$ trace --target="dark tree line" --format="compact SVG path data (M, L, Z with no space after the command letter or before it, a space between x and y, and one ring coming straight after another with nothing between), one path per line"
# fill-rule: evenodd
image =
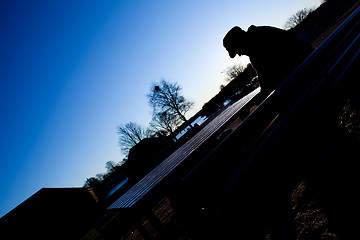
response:
M285 24L285 29L291 29L295 27L304 21L308 16L308 15L314 11L314 9L310 8L305 8L296 12L296 13L289 17Z
M256 77L256 72L253 68L251 64L246 65L248 66L236 65L232 66L234 67L229 67L225 72L227 75L226 80L231 82L226 85L222 85L220 92L209 101L203 105L202 112L202 116L210 116L221 108L226 100L232 99L234 101L238 100L238 99L247 94L247 92L253 89L257 86L256 83L251 81Z

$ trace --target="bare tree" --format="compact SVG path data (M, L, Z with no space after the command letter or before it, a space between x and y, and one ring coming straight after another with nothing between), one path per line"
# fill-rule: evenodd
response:
M90 177L92 178L87 178L84 184L84 188L85 187L97 188L101 183L101 181L96 177Z
M231 81L237 77L242 73L243 73L246 68L247 67L245 67L241 64L236 64L232 66L227 68L225 71L226 75L226 81Z
M133 122L130 122L125 125L122 125L118 126L119 142L119 144L123 153L127 156L131 148L145 138L151 137L151 132L148 128L144 128L140 125Z
M168 135L172 134L181 123L181 120L177 117L172 114L168 114L167 112L160 112L154 114L152 120L150 124L150 127L154 129L154 130L162 135Z
M310 13L314 11L314 9L310 8L305 8L301 10L300 10L294 14L290 17L288 19L286 23L285 24L285 29L289 29L293 28L302 22Z
M185 114L190 110L194 103L185 99L181 94L181 87L176 83L172 83L168 82L163 79L159 84L154 84L148 96L150 106L153 108L154 115L161 113L166 113L166 118L177 118L185 122L191 127L190 123L186 120Z
M107 173L111 173L114 172L116 167L121 165L118 163L113 162L115 161L109 161L107 162L106 163L105 168L107 169Z

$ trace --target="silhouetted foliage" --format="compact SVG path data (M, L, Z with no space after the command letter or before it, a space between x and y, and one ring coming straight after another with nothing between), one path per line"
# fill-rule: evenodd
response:
M294 14L290 17L288 19L286 23L285 24L285 29L289 29L293 28L299 24L304 21L309 14L315 10L313 9L305 8L301 10L300 10Z
M97 188L98 188L99 184L100 186L101 181L96 177L90 177L92 178L87 178L85 183L84 186L84 187Z
M227 81L231 81L237 77L242 73L243 73L247 66L244 67L242 64L236 64L232 66L227 68L225 72L227 77L226 78L225 80Z
M117 166L120 166L120 163L117 163L113 161L110 161L106 162L105 168L106 168L108 173L110 173L114 172Z
M166 112L161 112L157 113L154 113L150 126L154 131L162 135L168 136L169 135L173 133L181 123L181 119L173 115Z
M222 104L227 100L231 99L235 100L240 97L246 95L250 90L255 88L254 87L251 82L254 77L256 76L256 72L253 68L251 64L248 64L233 80L226 85L227 86L222 85L220 92L209 101L205 103L202 109L202 116L210 116L225 105ZM233 67L236 68L236 65Z
M154 84L148 96L150 106L153 108L153 113L156 119L160 120L159 116L156 116L159 112L162 116L160 116L163 120L167 120L171 119L172 123L177 123L179 118L181 120L184 122L187 122L185 115L191 108L194 103L185 99L181 94L181 87L176 83L171 83L163 79L159 84Z
M128 155L129 150L143 139L146 138L151 137L151 133L150 129L146 128L144 128L140 125L133 122L130 122L125 125L122 125L118 126L119 142L122 152L126 155Z

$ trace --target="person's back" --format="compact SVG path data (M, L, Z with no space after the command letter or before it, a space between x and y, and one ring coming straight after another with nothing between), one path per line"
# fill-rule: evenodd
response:
M284 30L272 27L264 26L262 27L250 26L247 32L242 31L239 27L235 27L228 33L224 39L224 47L228 50L231 57L234 57L236 54L249 56L251 63L258 75L262 93L266 94L273 90L313 51L313 48L288 32Z

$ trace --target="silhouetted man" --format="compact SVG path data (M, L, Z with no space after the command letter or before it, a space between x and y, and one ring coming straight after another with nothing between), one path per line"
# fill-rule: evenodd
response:
M261 88L261 93L266 95L273 90L313 51L313 48L296 37L287 31L273 27L265 26L258 27L251 25L247 32L246 32L237 26L231 29L226 35L223 40L223 44L229 53L230 57L233 58L237 55L245 55L249 56L252 66L256 70Z

